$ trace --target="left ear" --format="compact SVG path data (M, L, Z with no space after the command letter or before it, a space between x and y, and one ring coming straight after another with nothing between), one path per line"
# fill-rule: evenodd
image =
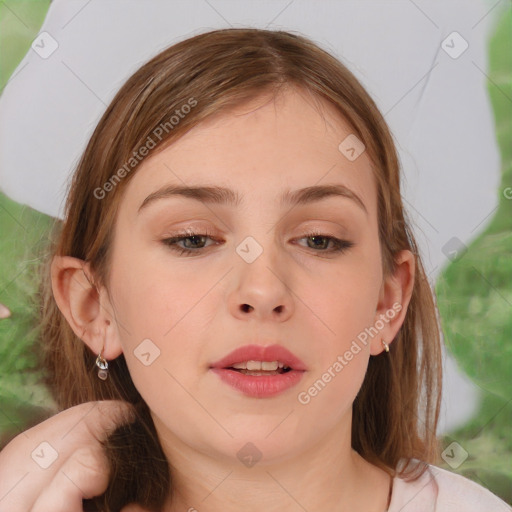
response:
M390 345L403 323L412 294L414 284L415 272L415 257L411 251L407 250L403 250L398 253L395 258L395 271L384 278L379 295L379 299L376 311L374 325L379 328L378 334L373 337L370 351L371 355L376 355L380 353L385 349L382 340Z

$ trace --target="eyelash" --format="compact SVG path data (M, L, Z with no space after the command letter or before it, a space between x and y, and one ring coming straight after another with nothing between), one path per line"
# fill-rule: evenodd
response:
M174 251L178 253L179 256L192 256L199 253L200 250L205 248L193 249L188 249L176 246L177 242L194 237L204 237L214 239L207 228L204 233L194 232L178 233L177 236L172 237L162 240L162 243ZM317 251L311 249L315 252L319 252L325 254L340 254L354 246L354 243L346 240L342 240L334 237L323 234L320 231L314 230L304 234L299 240L304 238L317 237L325 238L332 241L334 248L329 250Z

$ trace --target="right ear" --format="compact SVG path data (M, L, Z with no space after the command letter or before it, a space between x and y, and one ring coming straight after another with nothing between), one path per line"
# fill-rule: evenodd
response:
M88 263L80 259L69 256L54 256L51 266L51 278L53 293L57 305L77 337L83 340L96 355L102 352L102 356L108 360L114 359L122 353L122 349L117 328L112 313L112 307L106 289L102 287L98 288L94 283L93 274Z

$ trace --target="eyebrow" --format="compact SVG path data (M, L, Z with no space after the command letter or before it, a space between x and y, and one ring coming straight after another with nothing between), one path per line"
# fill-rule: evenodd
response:
M183 197L211 204L223 204L235 207L240 205L242 201L242 196L237 192L229 188L217 186L193 186L167 185L148 195L141 204L138 209L138 213L156 200L172 197ZM280 199L280 206L286 206L305 205L320 201L330 197L342 197L350 199L368 214L368 212L363 202L359 196L345 185L337 184L328 185L312 186L295 190L285 190Z

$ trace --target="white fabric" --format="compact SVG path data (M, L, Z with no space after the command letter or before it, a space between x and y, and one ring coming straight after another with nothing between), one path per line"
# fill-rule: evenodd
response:
M474 482L458 474L430 465L422 476L414 482L408 482L396 477L393 482L393 489L392 498L388 512L511 512L512 508L490 491Z

